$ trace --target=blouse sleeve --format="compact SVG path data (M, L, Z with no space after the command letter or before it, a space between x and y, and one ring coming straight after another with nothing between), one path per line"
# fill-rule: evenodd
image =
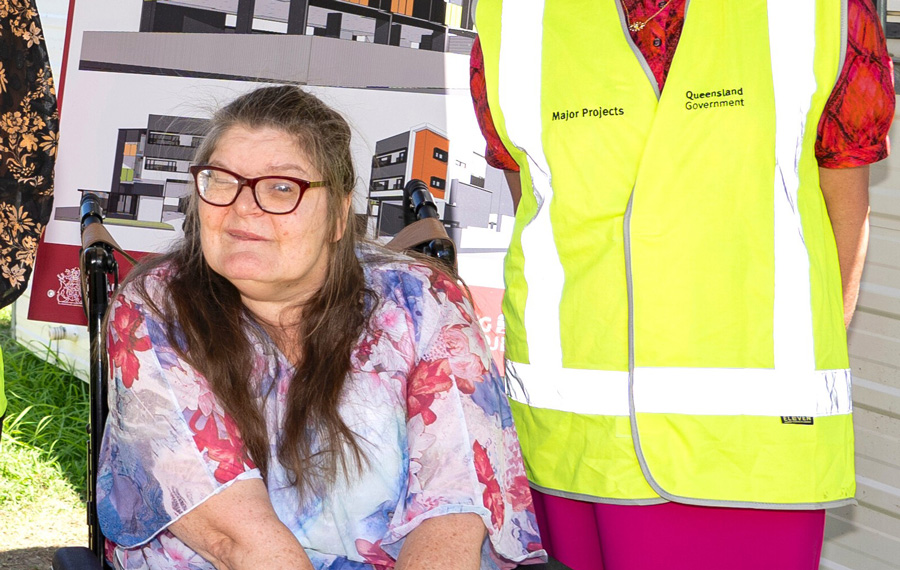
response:
M500 377L471 306L458 285L443 275L436 275L411 308L418 357L407 379L406 389L409 471L407 492L395 512L382 547L393 556L399 555L404 537L426 519L450 513L474 513L479 515L487 528L487 538L482 549L482 568L510 568L527 561L538 562L545 557L538 534L534 510L515 429Z
M848 44L844 66L818 125L816 147L816 155L820 166L826 168L843 168L867 165L881 160L888 156L889 148L888 132L894 117L895 98L892 61L888 52L883 32L873 3L862 0L851 0L848 4Z
M131 284L116 297L109 314L108 345L110 372L109 415L102 444L97 487L98 513L104 535L125 549L144 544L196 506L237 480L260 477L259 471L244 457L243 445L234 422L223 410L209 389L205 379L177 356L167 340L164 325L147 308ZM152 289L154 274L148 278L148 289Z
M480 45L480 41L476 36L470 56L470 90L476 117L478 123L486 142L485 157L487 163L491 166L498 169L519 172L519 167L504 145L496 129L488 102L484 65L483 53Z

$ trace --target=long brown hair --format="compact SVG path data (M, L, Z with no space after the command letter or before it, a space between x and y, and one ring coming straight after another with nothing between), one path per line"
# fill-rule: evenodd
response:
M223 134L233 127L276 128L291 136L326 182L328 191L328 222L333 236L342 224L345 228L340 239L330 244L328 272L321 289L302 305L302 318L281 324L293 328L301 356L288 390L284 423L277 434L267 433L261 394L253 378L252 330L261 330L231 283L210 269L201 253L197 196L193 194L189 199L184 226L184 237L172 251L128 275L150 306L167 324L168 341L189 364L205 376L213 393L238 426L247 454L266 476L269 469L270 438L277 438L277 456L297 490L320 493L335 480L339 467L346 473L363 465L364 457L355 435L337 413L344 383L351 368L351 352L367 322L369 301L362 268L356 256L357 230L346 209L346 199L353 191L356 178L350 151L351 130L342 116L315 97L294 86L264 87L239 97L214 115L204 140L196 152L195 163L207 163ZM164 263L171 267L167 296L154 302L140 277Z

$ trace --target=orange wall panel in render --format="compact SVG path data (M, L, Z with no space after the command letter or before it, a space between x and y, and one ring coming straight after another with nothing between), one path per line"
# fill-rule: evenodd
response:
M391 7L391 12L398 13L412 16L413 6L413 0L392 0Z
M412 177L423 180L429 187L430 191L435 198L444 199L446 189L448 169L447 159L449 146L449 140L427 129L415 132L415 140L412 169ZM442 160L435 155L443 156Z

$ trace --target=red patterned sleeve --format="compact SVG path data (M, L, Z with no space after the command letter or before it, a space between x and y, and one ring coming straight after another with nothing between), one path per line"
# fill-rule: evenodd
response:
M840 76L818 126L816 152L819 165L826 168L843 168L866 165L884 159L889 153L888 131L893 120L895 101L892 60L888 53L882 29L874 7L867 0L849 0L848 5L848 42L846 59Z
M501 141L494 125L490 109L488 103L484 73L484 61L479 39L477 37L472 48L470 59L470 88L477 120L487 144L485 152L485 157L488 164L502 170L518 171L519 167L508 152Z

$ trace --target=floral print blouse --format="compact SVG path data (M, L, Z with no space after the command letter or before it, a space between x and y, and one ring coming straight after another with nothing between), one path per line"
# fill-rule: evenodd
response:
M507 568L544 558L515 430L501 380L471 306L458 284L428 267L403 260L364 264L367 284L381 300L351 357L353 369L339 410L346 424L357 433L369 461L361 475L341 479L325 496L299 496L277 459L273 441L267 489L280 520L295 534L316 569L353 570L393 568L406 536L426 519L450 513L476 513L487 527L480 568ZM102 446L97 491L99 517L108 542L107 554L116 568L197 570L214 568L167 530L170 524L214 494L240 479L261 478L260 472L244 456L240 435L232 419L224 412L202 376L176 355L166 337L164 323L149 310L132 285L126 285L113 303L109 319L110 413ZM255 341L255 368L269 433L276 433L285 413L285 396L293 368L271 342ZM162 299L168 270L164 265L145 276L148 294Z

